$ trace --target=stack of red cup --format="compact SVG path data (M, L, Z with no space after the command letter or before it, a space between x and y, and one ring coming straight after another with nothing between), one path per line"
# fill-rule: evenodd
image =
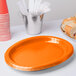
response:
M10 32L10 28L9 15L7 6L6 1L7 0L0 0L0 41L6 41L11 39Z
M0 14L0 41L5 41L10 39L10 31L9 18L9 14L8 13L6 14Z

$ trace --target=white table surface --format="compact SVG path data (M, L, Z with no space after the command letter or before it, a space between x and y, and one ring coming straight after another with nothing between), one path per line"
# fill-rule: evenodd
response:
M51 21L46 23L46 25L44 22L43 29L43 30L41 34L39 35L44 35L55 36L68 40L69 42L73 44L75 51L74 49L75 53L75 54L69 59L65 62L59 65L45 70L34 72L24 72L13 69L6 65L6 64L4 60L4 54L9 47L18 41L23 40L21 39L25 39L33 36L27 34L25 30L25 26L24 25L18 26L12 26L11 29L12 39L8 41L4 42L0 42L0 76L76 76L76 41L72 39L67 36L61 31L60 27L62 20L57 20L55 21Z

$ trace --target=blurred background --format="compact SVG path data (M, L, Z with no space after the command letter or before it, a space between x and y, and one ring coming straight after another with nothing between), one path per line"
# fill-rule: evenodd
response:
M62 19L72 16L76 15L76 0L47 0L47 1L51 3L51 7L52 11L46 14L45 13L44 21L48 22L54 20ZM22 17L17 6L17 4L18 0L7 0L8 7L10 15L10 20L11 26L21 25L24 24L23 21ZM28 5L28 0L26 0L26 1ZM46 0L42 0L45 1L46 1Z

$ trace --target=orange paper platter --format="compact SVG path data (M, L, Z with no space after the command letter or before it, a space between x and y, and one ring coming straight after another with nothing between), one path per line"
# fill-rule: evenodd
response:
M69 42L63 39L57 37L49 36L36 36L38 37L34 37L28 38L18 42L12 46L6 51L5 56L5 60L8 65L13 68L18 70L27 71L36 71L46 69L57 65L63 62L68 59L68 58L72 56L73 52L74 52L73 47Z

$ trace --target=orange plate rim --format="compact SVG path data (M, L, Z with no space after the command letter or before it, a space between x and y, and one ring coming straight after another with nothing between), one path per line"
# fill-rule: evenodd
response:
M36 71L45 69L58 65L62 63L72 56L74 52L74 49L71 43L68 42L68 41L58 37L52 36L37 36L33 37L21 40L22 41L17 42L9 48L8 49L5 54L4 57L5 55L5 62L11 67L18 70L25 71ZM70 45L72 46L69 48L73 49L71 51L67 56L63 55L60 59L59 61L59 59L54 62L41 66L35 67L24 67L16 65L17 64L13 62L9 56L9 52L10 52L13 47L14 49L14 45L15 47L16 45L28 40L35 38L42 38L40 37L44 38L43 37L49 38L47 37L56 38L62 40L66 42ZM63 57L64 57L64 58L63 59Z

